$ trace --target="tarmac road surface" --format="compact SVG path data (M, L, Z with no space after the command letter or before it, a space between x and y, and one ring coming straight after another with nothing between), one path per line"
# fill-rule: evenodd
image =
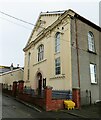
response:
M67 113L57 112L59 111L55 112L47 112L45 111L39 112L35 109L33 109L15 100L10 97L4 96L3 94L2 99L2 118L35 118L35 120L37 120L41 118L48 118L50 120L52 117L52 120L53 120L53 118L56 120L60 120L61 118L61 120L65 118L77 118L77 116L74 116Z

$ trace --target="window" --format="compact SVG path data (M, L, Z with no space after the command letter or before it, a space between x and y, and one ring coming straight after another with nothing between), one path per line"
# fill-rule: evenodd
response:
M30 59L31 53L29 51L28 56L28 68L30 64Z
M55 53L60 52L60 34L61 33L57 32L55 38L55 52L57 52Z
M27 78L29 81L30 72L29 68L28 71Z
M96 64L90 64L90 71L91 83L97 83L96 76Z
M41 44L38 48L38 61L39 61L43 60L44 56L44 45Z
M58 58L56 58L55 61L55 74L57 75L61 73L60 61L60 57Z
M46 78L43 78L43 88L47 87L46 86Z
M88 36L88 43L89 51L95 52L95 46L94 41L94 37L93 33L89 31Z

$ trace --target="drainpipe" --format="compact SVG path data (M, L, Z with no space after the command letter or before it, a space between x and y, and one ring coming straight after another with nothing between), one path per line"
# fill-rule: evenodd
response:
M79 91L80 89L80 74L79 61L79 52L78 48L79 50L78 43L78 37L77 30L78 32L77 25L77 20L75 16L75 35L76 39L75 37L76 45L77 57L77 64L78 76L78 83ZM80 91L79 92L79 102L81 103L80 95Z

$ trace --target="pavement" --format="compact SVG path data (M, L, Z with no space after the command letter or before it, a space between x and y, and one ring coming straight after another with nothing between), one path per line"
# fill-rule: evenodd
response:
M67 110L67 109L56 111L54 112L66 113L77 117L84 118L101 118L101 104L95 104L91 105L83 106L79 109ZM43 109L39 107L28 103L21 100L17 98L12 97L12 98L25 105L39 112L43 112L44 110ZM6 96L8 96L7 94ZM11 97L10 95L9 97Z
M65 109L60 111L65 112L66 112L72 115L77 116L83 118L101 118L101 111L99 105L95 104L92 105L82 106L80 109L68 110Z

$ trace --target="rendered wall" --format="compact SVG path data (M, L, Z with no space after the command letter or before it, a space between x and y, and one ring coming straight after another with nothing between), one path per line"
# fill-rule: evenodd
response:
M99 31L83 22L79 20L77 20L77 36L78 44L79 60L80 82L80 88L81 92L84 91L89 90L91 91L91 95L92 103L93 103L97 100L99 99L99 79L100 81L99 76ZM76 38L76 33L75 24L75 20L72 20L72 44L73 42L72 51L72 66L73 88L79 87L78 84L78 77L77 56L76 41L75 42ZM95 44L96 54L95 54L88 52L88 32L91 31L94 35ZM90 75L90 66L89 68L90 63L95 63L97 66L97 84L91 84Z

